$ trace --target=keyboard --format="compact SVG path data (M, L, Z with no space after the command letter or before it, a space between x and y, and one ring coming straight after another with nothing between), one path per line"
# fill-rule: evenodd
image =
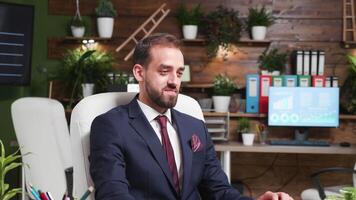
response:
M318 140L307 140L303 141L297 140L270 140L269 143L271 145L278 145L295 146L330 146L330 143L326 141Z

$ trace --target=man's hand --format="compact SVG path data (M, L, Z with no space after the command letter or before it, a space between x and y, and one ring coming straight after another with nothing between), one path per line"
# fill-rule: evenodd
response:
M289 195L287 193L281 192L274 193L270 191L265 192L262 196L261 194L260 198L259 196L257 200L293 200L293 198Z

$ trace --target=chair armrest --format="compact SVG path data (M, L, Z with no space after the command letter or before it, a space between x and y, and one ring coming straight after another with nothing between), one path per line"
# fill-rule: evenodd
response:
M320 182L320 175L325 173L332 172L350 173L352 173L356 174L356 170L349 168L335 167L331 167L333 168L325 168L317 171L310 175L310 176L312 179L313 183L317 189L319 194L319 196L321 199L325 199L326 198L325 191Z

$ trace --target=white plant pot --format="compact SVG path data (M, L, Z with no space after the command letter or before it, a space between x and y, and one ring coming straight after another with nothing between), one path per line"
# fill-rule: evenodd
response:
M82 86L82 90L83 98L84 98L93 94L94 92L94 83L84 83L80 86Z
M98 17L97 20L97 24L99 37L106 38L111 38L112 36L114 24L114 18L108 17Z
M249 146L253 145L255 134L253 133L243 133L242 136L243 145Z
M275 69L272 73L272 76L279 76L280 75L280 71L276 70Z
M198 26L196 25L183 25L183 35L185 39L196 39L198 30Z
M253 26L251 32L252 30L252 39L255 40L264 40L266 36L267 27L263 26Z
M267 70L261 70L261 75L271 75L269 71Z
M212 97L213 99L214 111L217 112L228 112L229 108L230 101L231 97L229 96L214 96Z
M79 38L84 36L85 31L85 27L81 27L71 26L71 30L73 37L77 37Z

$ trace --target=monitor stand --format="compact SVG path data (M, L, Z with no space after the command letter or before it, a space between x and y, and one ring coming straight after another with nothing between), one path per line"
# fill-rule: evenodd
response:
M298 141L306 141L309 134L309 129L304 127L298 127L300 128L296 128L294 132L294 139Z
M294 140L270 140L270 144L273 145L282 145L301 146L330 146L330 145L327 141L315 140L307 140L308 135L309 133L309 129L305 127L297 127L299 128L295 128Z

